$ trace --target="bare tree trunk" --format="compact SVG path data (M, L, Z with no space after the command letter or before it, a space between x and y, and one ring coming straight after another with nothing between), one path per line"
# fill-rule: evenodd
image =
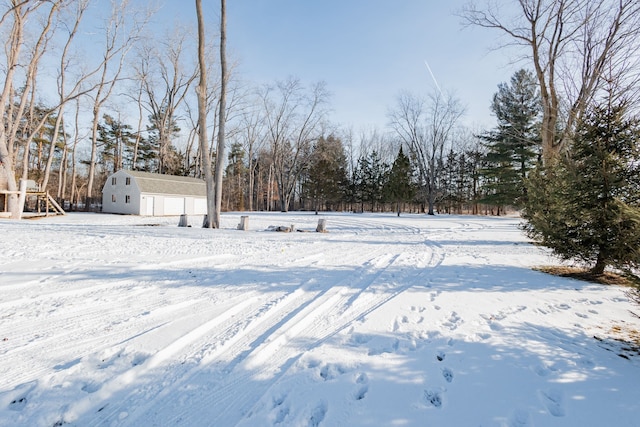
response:
M227 76L226 49L226 0L221 0L220 43L220 58L221 80L219 107L219 111L218 142L216 155L215 186L216 184L215 199L215 212L213 220L215 229L220 227L220 219L222 196L222 185L224 162L225 136L226 108Z
M138 169L138 157L139 147L142 136L143 111L142 102L143 84L141 81L140 85L137 98L138 114L139 112L134 147L133 158L132 163L133 163L132 167L133 171Z
M198 26L198 59L200 78L197 88L198 108L198 124L201 167L204 173L206 186L207 206L207 221L203 222L203 227L209 228L213 228L214 223L215 203L215 193L214 180L211 168L210 153L208 145L207 128L207 71L205 53L206 40L204 19L202 11L201 0L196 0L196 10Z

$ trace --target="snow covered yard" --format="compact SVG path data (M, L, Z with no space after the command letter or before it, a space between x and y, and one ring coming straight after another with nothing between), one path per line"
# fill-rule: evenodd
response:
M534 265L555 263L543 249L530 245L517 227L518 219L454 216L344 214L250 213L249 231L236 231L241 213L222 215L222 230L201 230L201 218L190 218L191 228L177 228L178 219L79 214L19 222L0 220L0 426L486 426L640 426L640 357L620 341L640 329L639 309L621 289L550 276L530 269ZM266 231L270 225L295 225L298 229L314 231L319 218L327 218L328 233L281 233Z

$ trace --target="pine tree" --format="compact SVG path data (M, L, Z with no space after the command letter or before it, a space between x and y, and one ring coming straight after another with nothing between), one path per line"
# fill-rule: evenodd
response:
M518 206L522 204L525 192L524 180L536 161L540 140L538 131L541 108L538 86L532 73L525 70L519 70L513 76L509 85L503 83L498 86L499 90L494 96L491 108L498 121L498 125L496 129L481 136L488 148L485 160L487 165L483 172L486 195L482 202L499 207L506 206Z
M102 144L102 149L100 153L100 160L107 170L112 173L118 170L126 167L131 169L133 161L133 156L134 136L131 126L117 120L108 114L103 114L103 123L98 123L98 137L97 141Z
M397 215L400 216L402 204L407 202L411 202L415 195L415 186L413 180L413 171L408 157L404 153L401 145L398 154L389 172L387 181L385 185L385 191L386 199L395 203L397 211Z
M228 156L227 166L225 171L224 182L225 189L224 194L227 204L227 210L237 210L241 211L245 210L245 197L244 190L246 189L245 180L247 173L247 169L245 163L245 158L246 154L241 143L233 143L230 148Z
M640 267L640 166L638 162L638 143L640 139L640 123L636 120L626 118L626 106L607 103L592 108L578 125L571 152L567 157L562 157L531 174L529 182L529 199L523 216L527 222L524 228L528 235L550 248L562 259L576 259L592 266L591 271L594 275L602 274L607 266L619 268Z
M327 137L321 137L314 146L307 175L307 180L304 186L307 194L313 201L316 214L320 207L330 209L344 199L347 192L347 163L343 145L340 139L331 135Z
M384 163L376 150L373 150L369 155L360 157L358 161L355 184L356 188L357 199L361 204L364 211L364 203L370 203L373 212L377 204L384 201L384 185L388 171L388 165Z

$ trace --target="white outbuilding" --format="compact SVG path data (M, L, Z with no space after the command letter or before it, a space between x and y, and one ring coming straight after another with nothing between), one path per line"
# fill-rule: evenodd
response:
M165 216L186 214L191 215L203 215L207 213L206 204L206 186L203 180L195 178L126 170L120 170L108 177L102 191L102 212L109 213L128 214L148 216Z

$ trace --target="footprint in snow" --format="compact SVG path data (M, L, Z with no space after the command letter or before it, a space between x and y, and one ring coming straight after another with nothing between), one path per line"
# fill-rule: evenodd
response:
M530 414L524 410L516 410L510 419L509 423L509 427L528 427L532 426Z
M442 396L440 392L435 390L424 390L423 397L424 401L429 405L434 407L439 408L443 405Z
M9 405L9 409L16 411L21 411L25 407L27 403L27 399L26 396L21 396L11 401Z
M285 405L286 395L274 397L273 401L272 412L275 412L273 419L274 419L274 424L282 424L285 420L289 414L290 410L288 406L289 405Z
M453 374L452 370L448 368L444 368L442 371L443 378L449 383L451 383L453 380Z
M82 386L81 390L89 394L94 393L100 389L101 388L101 384L92 381L87 383Z
M356 393L354 395L355 400L363 400L366 396L369 390L369 381L368 377L365 373L361 373L356 377L355 381L358 386Z
M15 411L20 411L24 409L27 404L29 394L35 389L36 385L36 381L25 384L14 389L12 394L15 393L13 398L8 404L8 409Z
M562 394L559 390L553 389L544 391L540 391L540 396L543 403L547 409L550 414L556 417L562 417L565 415L565 411L563 407L563 398Z
M354 399L358 401L363 400L366 396L369 390L369 385L365 383L360 385L357 390L354 394Z
M329 363L323 366L320 370L319 374L322 379L326 381L332 380L346 373L348 370L344 367L342 365Z
M325 417L328 409L326 402L322 401L314 408L309 418L309 427L318 427Z
M439 351L436 355L436 359L439 361L443 361L445 359L446 355L443 351Z
M407 324L409 323L409 319L406 315L398 318L394 321L393 332L397 332L401 327L402 324Z
M458 328L458 327L463 321L461 317L454 311L455 312L452 312L445 318L441 324L443 327L447 328L452 331Z

